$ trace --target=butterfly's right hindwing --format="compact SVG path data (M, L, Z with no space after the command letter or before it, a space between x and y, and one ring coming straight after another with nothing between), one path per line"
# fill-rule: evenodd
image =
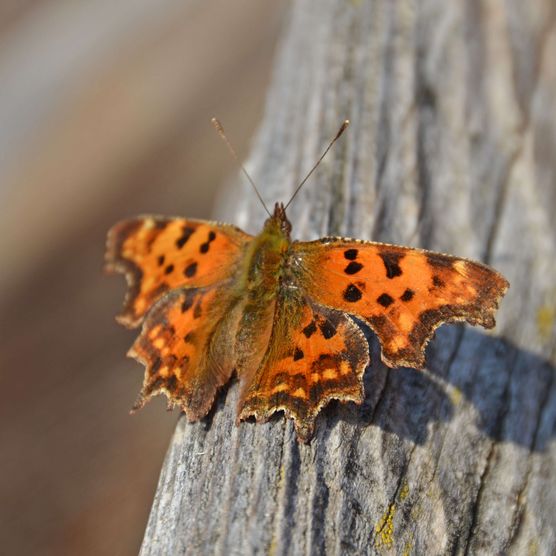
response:
M265 421L276 411L283 410L289 418L293 418L298 438L303 441L309 440L312 435L316 416L331 399L361 403L363 399L362 377L369 360L367 341L361 331L349 316L339 311L312 304L306 299L286 296L278 299L275 306L275 318L269 345L261 365L253 377L241 376L242 388L240 403L240 418L254 416L261 421Z

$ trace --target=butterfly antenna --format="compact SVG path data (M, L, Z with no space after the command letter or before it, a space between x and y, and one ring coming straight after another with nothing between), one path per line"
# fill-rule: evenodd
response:
M222 125L219 120L213 117L211 120L212 123L218 133L227 146L232 156L239 166L241 170L253 188L259 200L263 206L268 215L272 216L266 205L263 200L261 195L252 179L244 167L241 163L233 147L230 142L225 133Z
M349 125L350 121L346 119L342 124L338 131L325 150L321 156L306 176L297 187L292 196L286 205L285 204L284 210L287 209L302 187L312 174L324 158L330 149L333 145L340 137Z

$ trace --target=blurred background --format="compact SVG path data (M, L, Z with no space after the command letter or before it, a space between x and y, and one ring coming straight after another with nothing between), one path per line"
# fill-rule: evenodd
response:
M163 399L157 399L131 418L128 413L141 387L143 369L124 355L136 334L119 327L113 320L123 301L124 278L103 276L102 265L106 230L118 219L144 212L209 218L217 189L237 170L209 122L214 114L222 120L242 159L261 115L276 44L288 3L269 0L118 0L91 0L87 2L6 0L0 3L0 398L0 534L2 554L137 554L162 463L178 414L166 412Z

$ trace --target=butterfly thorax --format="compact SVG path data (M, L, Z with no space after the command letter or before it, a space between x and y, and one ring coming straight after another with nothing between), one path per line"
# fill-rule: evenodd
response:
M241 287L247 290L249 296L254 302L263 303L276 296L285 267L287 256L291 242L290 235L291 225L287 219L282 205L277 204L273 215L267 220L261 233L256 237L249 247L245 259L243 277Z

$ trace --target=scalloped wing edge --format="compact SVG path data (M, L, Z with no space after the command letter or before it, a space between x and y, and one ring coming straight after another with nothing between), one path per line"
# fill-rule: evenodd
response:
M268 422L275 413L283 412L285 416L293 421L294 426L297 438L300 443L308 443L312 438L314 434L316 420L321 411L333 400L337 400L341 402L352 402L358 405L362 404L365 398L363 378L365 371L370 363L370 357L368 347L368 342L363 332L355 320L347 313L346 317L354 326L354 330L358 337L367 347L365 358L358 365L355 373L357 378L358 390L347 393L343 393L329 392L319 400L319 403L312 407L310 412L307 417L303 418L293 411L287 406L282 404L276 405L265 410L253 410L237 408L236 426L253 416L258 424Z

